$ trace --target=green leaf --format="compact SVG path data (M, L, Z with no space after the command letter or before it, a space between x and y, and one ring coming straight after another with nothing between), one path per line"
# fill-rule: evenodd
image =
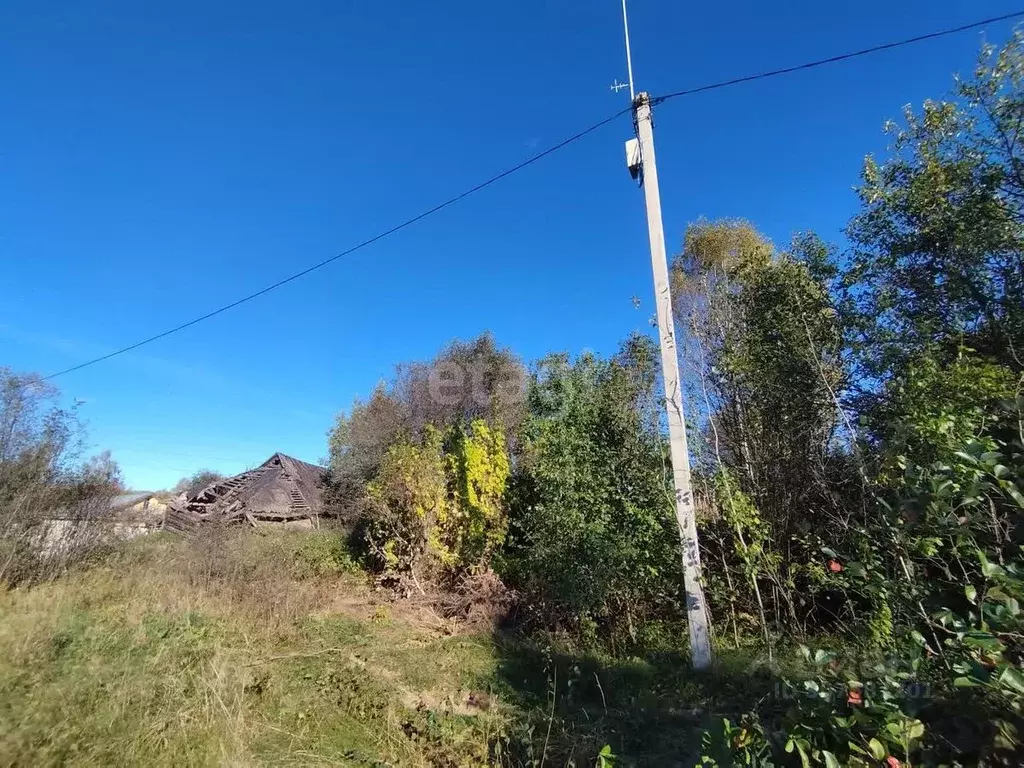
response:
M1010 598L1000 587L994 587L986 592L986 600L1002 601Z
M884 730L890 734L896 742L901 742L904 740L905 732L905 728L903 723L892 721L885 723Z
M1005 575L1005 572L1003 568L997 564L990 562L984 553L979 550L978 554L981 565L982 574L987 578L991 578L997 576Z
M977 589L973 585L969 584L964 587L965 594L967 598L972 604L976 604L977 593Z
M955 678L953 683L955 687L961 688L970 687L977 687L982 684L965 676L961 676L956 678Z
M1010 485L1004 490L1012 497L1019 507L1024 508L1024 495L1014 485Z
M852 751L857 753L869 757L873 755L864 748L852 741L848 741L848 748Z
M822 754L827 768L840 768L841 765L839 761L833 753L827 750L822 750Z
M598 756L598 764L599 768L614 768L616 761L616 757L613 753L610 745L606 744L601 750Z
M1004 649L1004 645L994 636L988 633L980 632L970 632L965 635L962 640L963 644L969 647L977 648L991 653L1000 652Z
M885 759L887 752L882 743L877 738L872 738L868 745L873 758L880 761Z
M1024 694L1024 675L1013 665L1008 664L1004 665L1000 665L1000 670L995 679L1003 685L1013 690L1018 694Z
M810 768L810 758L808 753L810 746L809 742L805 739L797 739L796 744L797 750L801 758L802 768Z

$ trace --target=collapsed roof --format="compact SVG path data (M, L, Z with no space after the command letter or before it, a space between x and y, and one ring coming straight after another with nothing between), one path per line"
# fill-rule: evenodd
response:
M322 487L327 474L325 469L280 453L276 453L263 464L256 468L226 479L215 481L177 505L166 517L165 527L175 530L184 530L202 521L235 522L247 521L255 526L257 521L282 522L317 518L323 512Z

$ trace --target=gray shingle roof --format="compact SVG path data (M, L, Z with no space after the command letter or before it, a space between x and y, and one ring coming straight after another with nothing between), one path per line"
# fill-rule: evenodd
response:
M276 453L259 467L210 484L189 498L175 510L176 516L185 518L182 523L210 520L232 521L242 519L272 521L287 521L318 516L323 513L322 489L327 473L325 469L280 453Z

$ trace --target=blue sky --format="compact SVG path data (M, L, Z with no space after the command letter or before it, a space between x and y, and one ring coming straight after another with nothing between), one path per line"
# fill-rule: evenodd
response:
M519 0L513 3L314 0L162 3L8 0L0 11L0 365L48 374L163 330L304 268L427 208L627 105L629 96L608 91L625 73L619 0ZM95 450L110 449L133 488L160 488L203 466L236 473L279 450L314 462L326 452L325 435L335 413L388 374L397 361L427 358L446 342L488 330L529 360L555 350L610 352L631 330L645 329L653 307L643 201L624 168L622 144L632 131L625 118L444 212L273 293L145 348L55 380L68 399L80 399ZM886 150L881 125L908 104L947 93L953 73L971 68L983 34L967 33L818 70L673 101L655 112L666 238L676 248L687 223L699 217L747 217L780 244L804 228L837 242L857 203L853 190L864 154ZM944 0L684 3L677 0L630 0L637 87L656 94L822 57L1015 10L1012 3ZM988 29L987 40L1005 40L1010 24Z

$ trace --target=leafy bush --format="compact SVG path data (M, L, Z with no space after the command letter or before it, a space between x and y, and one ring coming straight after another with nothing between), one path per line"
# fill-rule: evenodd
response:
M903 486L891 504L880 499L878 511L866 530L854 562L831 550L827 554L846 561L833 576L851 598L887 607L891 624L886 654L864 652L859 664L844 663L839 653L822 650L806 655L816 671L806 679L785 682L782 689L790 692L780 713L778 700L746 717L758 726L748 733L760 746L732 741L732 759L741 762L768 749L779 761L794 750L804 765L871 765L888 758L938 765L956 758L984 762L1017 761L1024 755L1024 674L1019 670L1024 653L1024 549L1012 537L1024 512L1024 449L1018 436L1008 443L993 437L974 440L951 455L951 463L907 470ZM992 427L996 434L1020 421L1022 401ZM965 734L952 713L968 711L974 728ZM708 748L721 746L721 739L709 732ZM706 762L720 759L708 753Z
M656 353L648 340L634 339L617 359L608 362L587 354L571 363L566 356L549 357L539 364L529 391L530 414L523 427L518 462L510 490L511 522L509 543L499 569L503 577L524 595L524 602L542 623L581 628L590 620L600 621L613 643L635 644L638 628L648 619L678 617L682 587L681 564L665 446L661 444L653 395Z
M449 516L449 501L441 434L429 429L421 445L402 443L389 448L376 475L366 488L366 503L362 536L373 566L378 570L412 572L432 544L434 555L443 563L448 554L443 548L439 536L439 527Z
M909 361L905 375L894 379L888 384L884 405L880 404L865 421L874 426L872 445L878 450L874 461L879 467L879 482L901 486L908 462L922 466L948 460L951 454L990 426L1001 402L1013 396L1017 379L1011 370L978 357L970 349L960 348L955 358L947 364L942 364L936 355L922 354ZM881 425L874 423L881 417Z
M428 425L420 444L400 443L389 448L374 478L367 484L361 538L375 570L410 575L417 584L419 576L448 579L471 569L487 567L495 551L504 543L508 523L504 497L509 471L509 462L503 430L476 419L465 429L454 427L445 434Z
M347 537L338 532L328 531L303 533L296 550L295 557L297 576L302 577L309 575L316 576L334 576L344 573L350 573L359 571L359 565L350 552L347 543Z
M456 341L441 350L432 361L399 364L391 381L378 386L367 401L356 400L348 412L339 414L329 436L330 472L330 498L342 513L348 513L358 508L363 500L366 484L374 478L391 447L402 443L421 444L427 437L427 429L434 429L446 434L451 429L469 429L472 422L479 420L501 428L507 438L513 439L524 416L522 389L525 379L524 366L509 349L499 347L491 335L486 333L468 342Z
M454 554L454 561L464 567L490 562L492 556L504 543L508 526L508 520L504 497L510 473L510 464L504 433L501 428L491 427L485 421L478 419L471 423L468 432L457 430L450 437L447 459L449 484L454 490L453 514L443 527L441 536L447 543L446 548Z

